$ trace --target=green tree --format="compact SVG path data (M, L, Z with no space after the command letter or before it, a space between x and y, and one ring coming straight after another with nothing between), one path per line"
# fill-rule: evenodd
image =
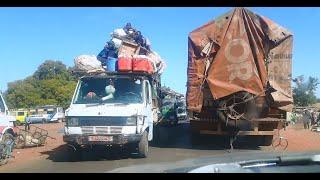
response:
M292 81L294 81L296 85L293 89L293 92L294 104L298 106L307 106L313 104L317 102L317 97L315 96L315 92L319 83L319 81L317 78L313 77L309 77L307 81L305 81L304 76L299 76Z
M24 79L8 83L8 88L5 95L9 108L30 108L42 105L57 105L66 108L69 106L76 84L77 77L73 75L61 61L56 61L48 60L41 64L33 75Z
M69 77L70 79L70 75L65 65L60 61L47 60L42 64L40 65L34 74L33 77L38 80L52 79L57 77L58 75L60 79L61 78L68 80Z

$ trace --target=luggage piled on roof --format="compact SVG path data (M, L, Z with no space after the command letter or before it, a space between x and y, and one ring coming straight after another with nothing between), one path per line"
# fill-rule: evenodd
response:
M102 69L108 72L142 72L152 74L156 73L158 74L162 74L166 66L164 60L156 52L151 50L151 43L149 39L143 36L141 32L132 27L130 23L128 23L122 28L116 29L110 34L111 38L106 44L99 54L95 57L87 55L81 55L75 59L75 64L78 69L85 71L91 71L95 69L99 71ZM100 64L96 62L100 62Z

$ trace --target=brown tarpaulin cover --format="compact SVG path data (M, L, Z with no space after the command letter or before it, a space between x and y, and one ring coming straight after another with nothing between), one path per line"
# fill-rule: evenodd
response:
M214 99L218 99L240 91L246 91L259 96L264 96L268 81L273 88L278 91L271 93L277 107L286 111L291 111L293 100L291 86L291 62L292 44L293 38L290 32L266 18L256 14L244 8L235 8L235 9L196 29L189 34L188 43L188 66L187 103L188 109L196 112L200 112L203 104L203 86L206 81Z

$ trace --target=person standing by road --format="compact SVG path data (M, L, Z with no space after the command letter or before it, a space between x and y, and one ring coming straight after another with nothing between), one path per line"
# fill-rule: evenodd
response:
M305 109L303 113L303 118L302 116L303 119L304 129L309 129L310 127L311 116L309 111L306 109Z
M28 112L25 118L25 130L27 130L25 131L30 130L30 125L29 112Z

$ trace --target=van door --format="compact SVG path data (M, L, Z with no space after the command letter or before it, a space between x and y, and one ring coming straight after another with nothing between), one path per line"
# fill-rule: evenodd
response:
M148 140L151 141L153 136L153 120L152 103L152 96L151 87L148 81L145 81L145 103L146 109L145 107L146 115L146 119L145 123L147 123L147 127L149 127Z

